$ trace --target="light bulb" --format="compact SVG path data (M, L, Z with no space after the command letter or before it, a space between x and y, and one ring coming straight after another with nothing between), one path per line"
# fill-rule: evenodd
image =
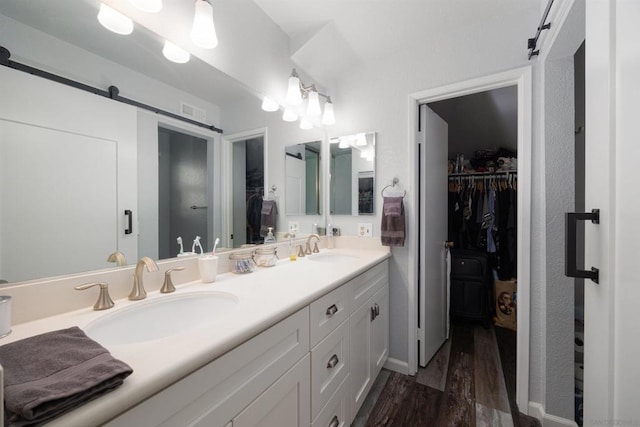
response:
M163 55L169 60L176 63L184 63L188 62L190 58L190 53L173 43L167 40L164 44L163 51Z
M307 116L311 117L315 117L321 114L318 92L315 90L311 90L308 95Z
M325 104L324 111L322 119L322 124L325 125L333 125L335 124L335 120L333 104L332 104L330 97Z
M304 118L301 118L299 127L304 130L308 130L313 128L313 124L307 119L303 117Z
M218 45L218 41L213 20L213 10L211 5L205 0L196 0L195 7L195 14L192 29L190 35L193 42L198 46L202 48L209 49L214 48Z
M133 21L129 18L116 10L102 3L97 17L101 25L102 25L109 30L118 34L127 35L133 31Z
M296 121L298 118L297 114L291 109L290 108L286 108L283 114L282 118L284 121L291 122Z
M286 98L286 102L291 105L300 105L302 102L302 96L300 90L300 79L295 75L291 75L288 80L288 86Z
M279 104L270 98L265 96L263 99L262 106L262 110L270 112L277 111L279 108Z
M162 0L128 0L137 8L145 12L150 13L155 13L159 12L162 8L163 4L162 5Z

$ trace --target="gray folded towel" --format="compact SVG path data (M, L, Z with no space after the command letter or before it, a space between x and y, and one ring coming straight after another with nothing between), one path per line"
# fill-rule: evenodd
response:
M268 233L268 228L271 227L275 232L276 228L277 210L277 205L275 200L264 200L262 204L261 217L260 236L265 237Z
M123 362L114 358L105 348L91 339L78 326L66 329L50 332L0 346L0 362L4 369L5 423L10 426L38 425L113 390L122 384L125 378L133 372L132 368Z
M381 243L385 246L404 246L405 236L405 219L403 201L403 197L383 197L383 212L381 222Z

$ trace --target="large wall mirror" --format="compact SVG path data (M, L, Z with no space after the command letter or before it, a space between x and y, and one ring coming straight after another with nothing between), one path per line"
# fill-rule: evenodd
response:
M330 139L330 211L332 215L375 215L375 132L368 132L342 136Z
M177 256L181 249L176 238L181 237L183 252L189 252L197 235L204 250L211 251L215 237L222 237L221 246L235 246L230 238L234 215L220 190L229 177L222 177L225 162L221 134L151 113L145 113L112 100L0 66L0 92L4 95L0 114L0 279L10 283L113 267L113 262L131 265L144 255L159 259ZM170 64L160 53L163 40L139 25L127 40L99 26L96 16L101 2L69 0L43 1L3 0L0 6L0 44L11 52L11 59L106 90L110 83L119 87L122 96L136 98L129 93L144 90L148 97L176 110L191 111L191 118L220 126L220 118L261 106L256 97L233 79L194 57L186 64ZM246 204L248 192L259 193L267 184L245 175L242 199ZM189 94L196 94L213 106L204 120L198 116L205 113L189 104ZM238 105L246 101L246 107L226 110L225 105ZM30 94L37 94L49 102L37 102ZM170 95L162 89L170 86L175 89ZM118 250L124 257L108 257ZM248 162L249 172L256 172ZM254 237L245 235L247 243Z
M285 181L286 191L286 215L290 216L307 215L320 215L322 211L323 189L322 170L321 141L313 141L285 147L285 171L286 177Z

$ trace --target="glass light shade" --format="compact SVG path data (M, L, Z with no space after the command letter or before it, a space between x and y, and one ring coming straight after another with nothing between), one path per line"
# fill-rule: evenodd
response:
M155 13L159 12L162 8L163 4L162 5L162 0L129 0L129 2L139 9L145 12L150 13Z
M338 138L332 138L329 140L330 144L336 144L340 142L340 139Z
M299 127L304 130L308 130L313 128L313 124L308 120L305 118L301 118Z
M282 118L284 121L291 122L296 121L298 118L297 114L291 109L290 108L286 108L283 114Z
M263 99L262 106L262 110L270 112L277 111L279 108L279 104L270 98L265 96Z
M290 76L288 80L288 86L286 98L286 102L291 105L300 105L302 102L302 96L300 90L300 79L295 76Z
M364 133L360 133L356 135L356 146L365 146L367 145L366 136Z
M308 95L307 116L311 117L315 117L321 114L318 92L313 89Z
M344 149L349 148L350 146L348 139L345 137L340 137L339 140L339 148Z
M163 55L169 60L176 63L184 63L188 62L190 58L190 53L173 43L169 41L165 41L163 49Z
M325 104L324 111L322 119L322 124L325 125L334 125L335 123L334 109L331 101L327 101Z
M198 46L202 48L209 49L214 48L218 45L218 41L213 20L213 13L212 6L207 1L201 0L196 0L195 7L195 14L192 29L190 35L193 42Z
M112 8L102 3L97 16L99 23L112 32L123 35L129 35L133 30L133 21L126 16Z

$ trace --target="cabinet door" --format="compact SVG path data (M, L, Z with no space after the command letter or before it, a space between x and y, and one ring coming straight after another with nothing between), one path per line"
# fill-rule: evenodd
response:
M355 416L365 399L372 385L372 375L371 343L372 307L370 299L354 312L350 318L349 325L350 347L350 370L351 384L349 396L351 409L350 414Z
M373 372L371 377L375 379L385 363L388 356L389 346L389 313L388 309L389 303L388 290L388 286L386 286L376 293L372 299L375 313L375 318L371 324L371 340L372 366Z
M310 398L309 394L310 384L310 358L308 354L286 373L239 414L234 418L232 423L233 427L290 427L309 426L311 421L310 416Z

